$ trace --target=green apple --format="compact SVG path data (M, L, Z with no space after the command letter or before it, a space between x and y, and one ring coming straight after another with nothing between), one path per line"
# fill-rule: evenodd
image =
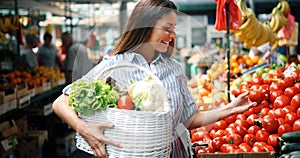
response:
M243 76L245 82L246 81L252 81L252 75L248 73Z
M257 76L262 76L262 74L266 72L264 68L260 68L256 69L256 72Z

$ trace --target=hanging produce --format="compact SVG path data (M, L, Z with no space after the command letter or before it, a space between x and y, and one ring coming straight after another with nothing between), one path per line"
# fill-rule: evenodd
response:
M238 8L236 3L235 0L215 0L215 1L217 4L217 9L216 18L215 29L218 30L227 30L226 20L223 19L226 19L226 11L225 4L228 3L229 3L230 7L230 29L237 30L241 24L241 22L242 18L241 13Z
M268 42L273 46L272 49L275 49L277 46L277 38L276 34L272 31L272 26L275 28L275 26L278 27L277 20L281 20L284 19L280 16L282 13L280 10L276 9L274 16L276 16L276 20L271 26L271 23L263 23L257 20L256 16L253 10L249 8L247 8L246 3L244 0L237 0L237 4L239 9L240 9L242 16L242 23L238 30L231 30L235 35L239 41L244 42L244 46L249 48L253 46L259 46L263 44ZM277 12L281 12L281 14L279 13ZM276 21L276 25L275 24Z

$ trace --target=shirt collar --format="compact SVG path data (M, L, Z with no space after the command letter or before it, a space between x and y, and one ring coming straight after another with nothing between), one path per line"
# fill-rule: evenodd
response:
M131 53L127 53L130 54L129 57L129 61L131 62L135 59L139 60L139 62L142 57L143 59L142 55L138 54L140 53L133 52ZM151 63L160 62L158 61L166 62L166 58L167 58L163 53L159 53L158 57ZM146 63L146 60L143 61Z

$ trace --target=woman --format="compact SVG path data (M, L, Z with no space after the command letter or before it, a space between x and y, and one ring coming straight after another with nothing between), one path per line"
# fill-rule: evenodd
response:
M250 107L256 104L249 100L247 94L243 94L231 103L220 108L210 111L198 111L190 94L186 83L187 81L181 66L178 62L170 58L173 52L174 43L176 36L174 30L177 23L177 8L174 3L168 0L140 0L137 4L130 17L123 33L116 44L114 50L114 56L105 58L92 70L83 78L88 79L96 79L99 74L108 66L123 62L128 62L140 65L154 72L163 83L168 92L168 94L171 99L171 105L174 110L173 121L174 128L183 123L187 129L193 129L204 125L209 124L233 114L242 112L246 110ZM120 144L105 137L102 134L95 137L87 127L84 121L80 120L67 103L68 99L68 95L62 95L53 103L53 111L59 116L75 130L84 137L93 150L96 157L108 157L105 148L104 144L111 144L117 146L121 146ZM175 139L173 144L172 157L178 158L187 156L180 139ZM102 133L105 128L113 128L113 124L102 123L98 128ZM69 89L65 88L65 93Z

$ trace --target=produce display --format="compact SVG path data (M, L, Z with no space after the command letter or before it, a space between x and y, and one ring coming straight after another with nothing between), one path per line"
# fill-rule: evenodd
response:
M292 64L284 67L277 65L258 69L253 73L244 75L232 81L231 86L232 84L231 94L236 97L245 91L249 91L249 99L258 103L258 105L250 108L243 113L233 115L207 126L195 129L191 131L191 142L199 144L206 144L206 147L200 146L196 146L195 149L196 154L209 153L228 153L251 152L277 152L281 151L281 154L299 155L300 154L293 150L298 150L299 142L300 120L300 65ZM282 142L278 141L281 139L285 141Z

